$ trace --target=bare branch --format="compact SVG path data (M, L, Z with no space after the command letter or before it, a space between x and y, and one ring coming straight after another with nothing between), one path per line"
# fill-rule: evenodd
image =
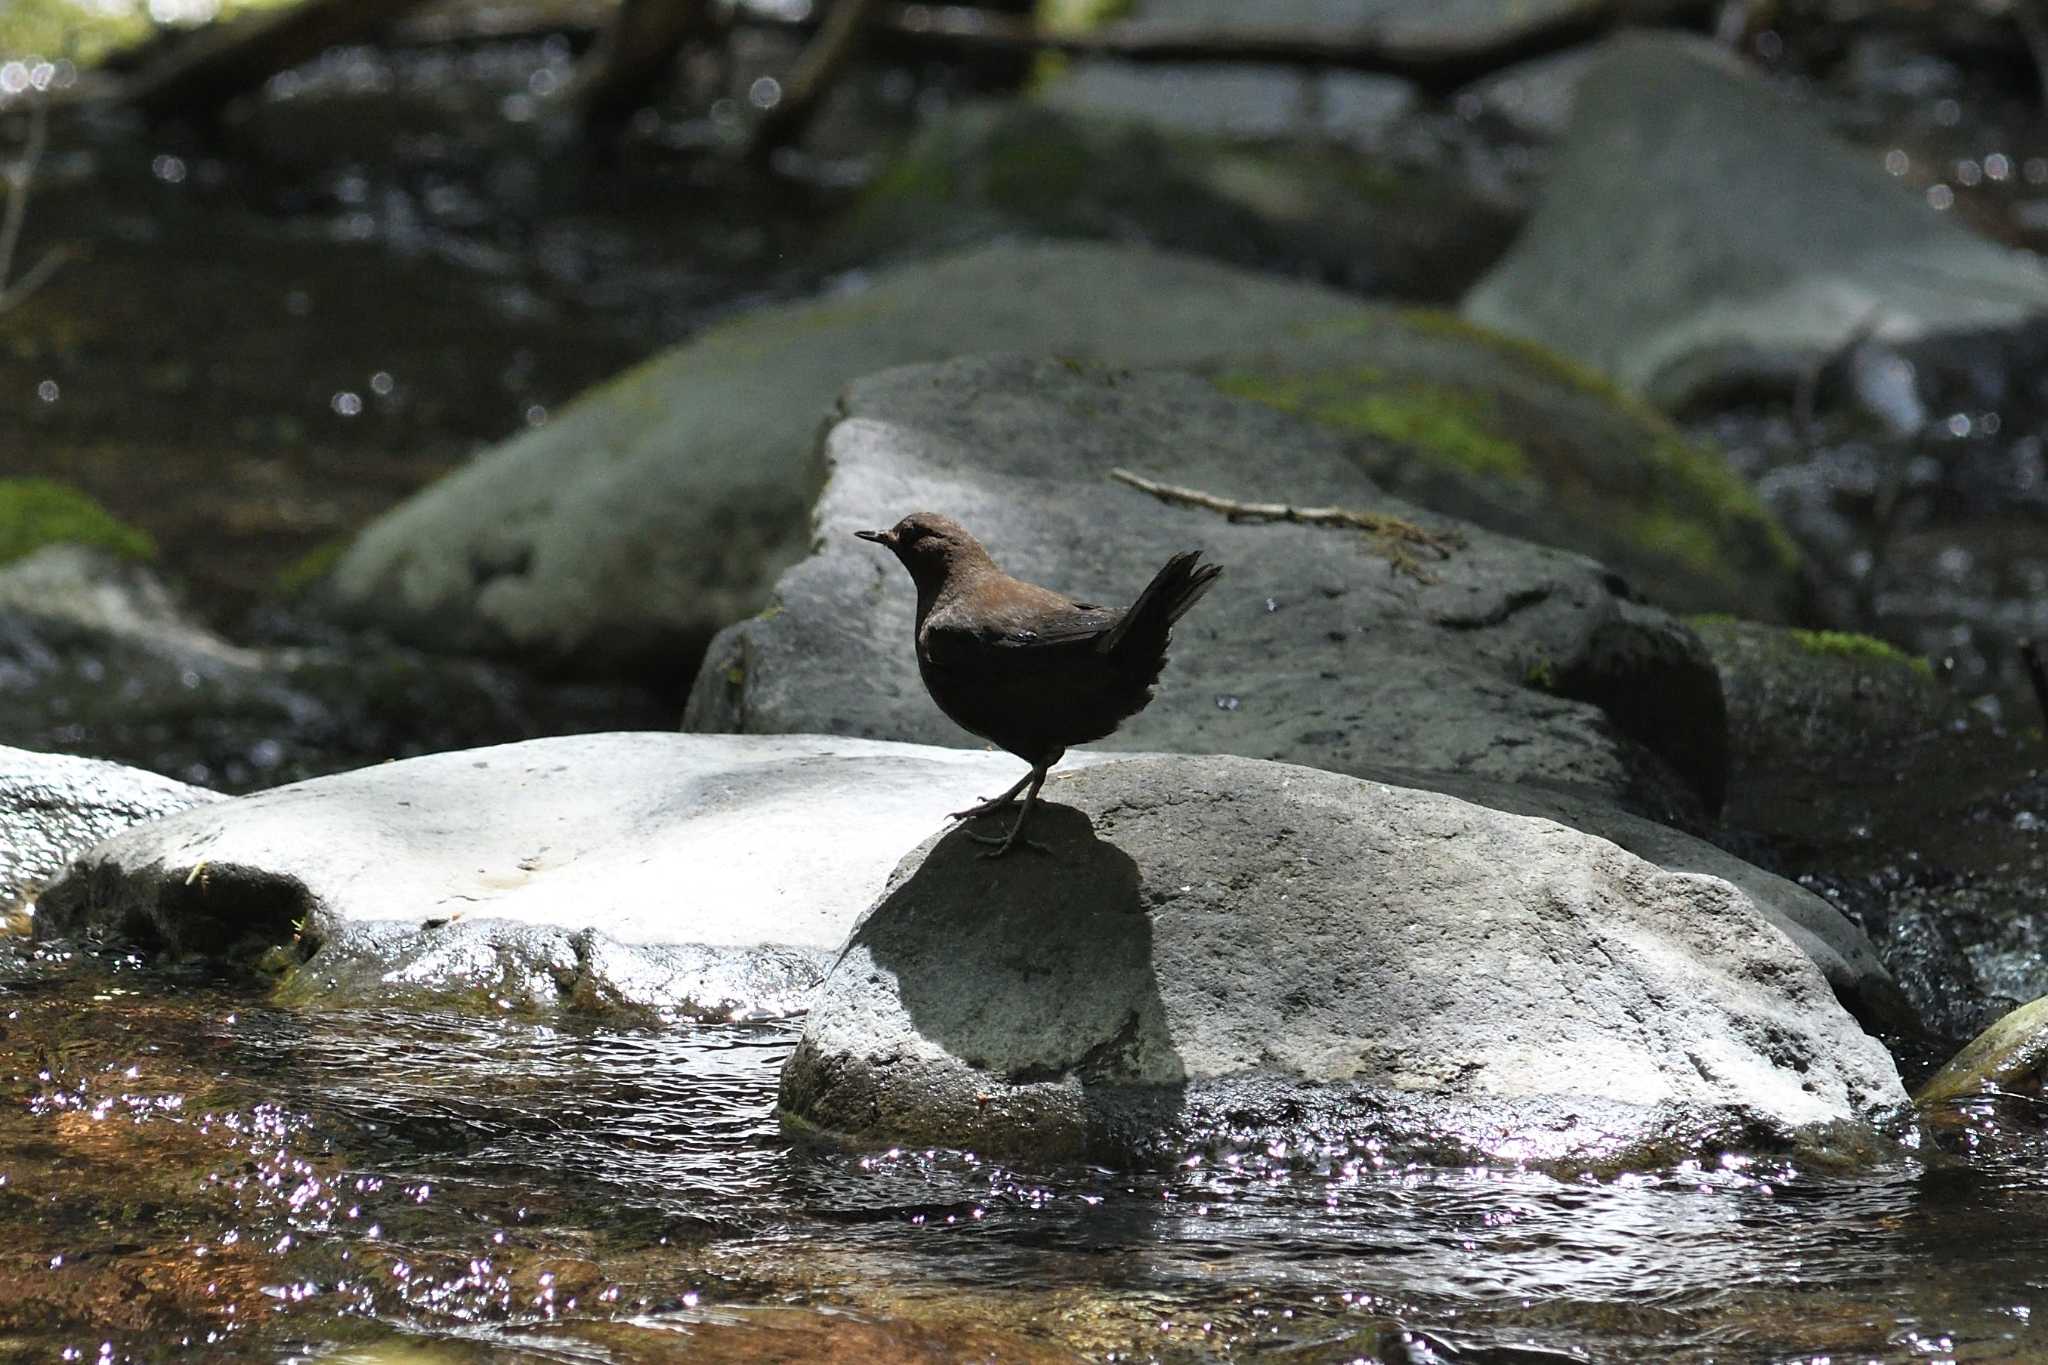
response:
M7 283L20 240L35 174L47 146L47 104L39 97L31 102L29 128L21 155L5 174L7 197L5 209L0 212L0 314L19 305L44 284L70 256L70 249L59 246L48 251L11 287Z
M1169 503L1216 512L1235 522L1279 522L1356 529L1373 536L1393 568L1424 582L1433 581L1413 556L1420 549L1439 561L1465 544L1463 536L1453 531L1433 531L1398 517L1333 506L1306 507L1274 502L1247 502L1149 479L1122 468L1113 468L1109 477Z

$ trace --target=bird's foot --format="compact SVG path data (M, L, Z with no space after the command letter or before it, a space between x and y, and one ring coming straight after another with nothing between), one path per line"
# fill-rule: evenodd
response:
M983 835L968 831L968 837L974 841L993 846L976 856L983 859L991 859L1004 856L1014 847L1025 847L1047 855L1052 851L1045 845L1035 840L1018 838L1024 821L1021 815L1005 836Z

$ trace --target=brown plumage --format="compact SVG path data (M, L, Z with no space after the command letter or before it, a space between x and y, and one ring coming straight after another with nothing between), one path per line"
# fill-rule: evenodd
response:
M1014 845L1048 772L1070 746L1104 738L1151 700L1174 622L1189 610L1221 572L1220 566L1198 564L1199 552L1183 552L1170 558L1127 610L1080 602L1002 573L979 542L959 524L937 513L910 513L889 531L857 531L856 536L888 547L909 571L917 590L915 645L920 674L935 703L958 725L1027 761L1032 769L1005 794L955 814L959 820L989 814L1025 795L1016 821L1005 836L971 836L1005 853Z

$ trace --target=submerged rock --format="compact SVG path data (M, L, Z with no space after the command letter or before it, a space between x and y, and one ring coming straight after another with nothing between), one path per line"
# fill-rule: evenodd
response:
M961 833L934 837L904 862L820 989L781 1086L784 1109L800 1123L867 1141L926 1142L1028 1156L1181 1156L1189 1143L1376 1139L1394 1156L1631 1163L1732 1144L1752 1146L1886 1113L1905 1099L1890 1057L1839 1008L1819 972L1739 889L1714 877L1666 873L1601 839L1445 797L1287 765L1232 758L1142 757L1054 780L1037 834L1051 854L987 862Z
M1712 664L1667 617L1627 602L1601 567L1581 558L1432 520L1427 526L1464 539L1444 557L1345 528L1235 522L1210 511L1170 505L1107 477L1116 466L1227 497L1349 507L1400 521L1418 514L1380 491L1330 433L1181 374L1136 374L1054 361L993 357L891 371L851 385L824 443L833 475L818 504L816 552L779 581L775 607L721 635L707 656L686 710L686 729L755 733L828 732L946 744L972 742L931 704L914 669L910 580L887 555L851 536L920 508L945 509L982 537L1008 572L1095 600L1129 601L1171 552L1201 545L1226 572L1178 631L1156 702L1125 725L1118 739L1132 747L1277 758L1340 771L1386 767L1568 785L1665 816L1716 802L1726 737Z
M177 955L261 960L286 973L279 992L284 1001L345 1006L384 1000L439 1000L521 1008L651 1008L711 1016L792 1011L898 858L955 809L1010 785L1018 766L1008 756L820 737L747 739L639 733L567 737L412 759L300 783L173 816L111 839L87 852L44 894L35 928L41 938L99 934Z
M1669 407L1716 386L1753 380L1788 381L1866 327L1885 340L2016 325L2048 309L2048 274L2026 256L1982 239L1917 200L1882 168L1875 153L1846 147L1720 49L1701 39L1661 35L1619 37L1579 88L1572 130L1561 146L1545 200L1507 255L1464 301L1467 317L1569 354Z
M35 893L40 884L59 873L72 857L119 829L222 798L216 793L141 770L109 762L0 746L0 912L10 911Z

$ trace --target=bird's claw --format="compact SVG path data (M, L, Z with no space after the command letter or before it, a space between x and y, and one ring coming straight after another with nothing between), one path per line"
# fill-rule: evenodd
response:
M958 821L976 818L994 813L1015 804L1017 798L1013 795L1003 798L984 800L975 806L950 814L947 818Z

